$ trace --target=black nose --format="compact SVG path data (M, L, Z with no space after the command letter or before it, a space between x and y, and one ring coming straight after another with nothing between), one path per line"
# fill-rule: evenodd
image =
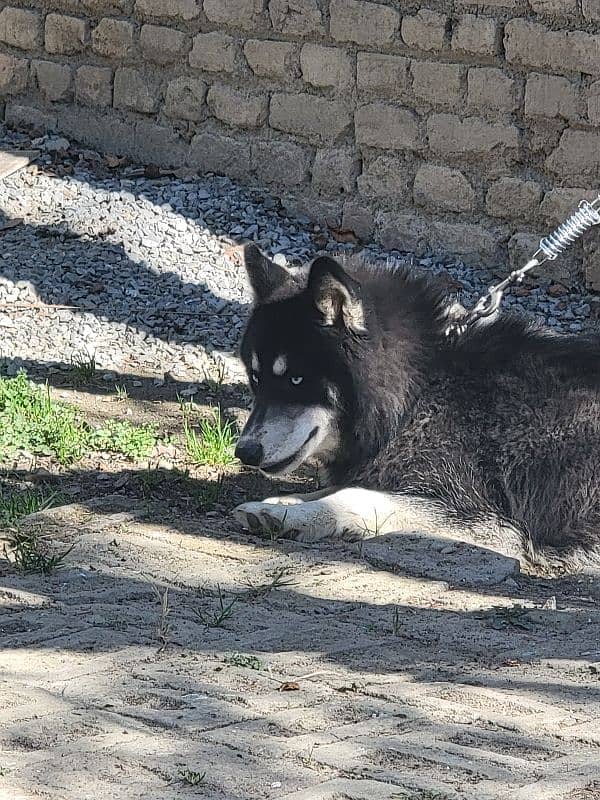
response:
M244 464L250 466L259 466L263 459L263 449L261 444L253 440L246 441L240 440L237 445L235 451L235 456Z

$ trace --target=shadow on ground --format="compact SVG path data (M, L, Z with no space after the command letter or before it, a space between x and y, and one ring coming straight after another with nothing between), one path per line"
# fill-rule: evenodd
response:
M66 563L78 565L51 576L16 576L5 561L3 579L50 598L65 581L87 587L93 602L114 591L119 598L137 597L151 579L138 576L140 571L169 587L180 632L172 644L194 651L197 641L214 649L237 647L272 652L291 649L327 654L329 661L350 664L361 670L394 671L412 660L411 630L419 631L420 662L439 667L441 651L467 665L477 653L491 659L505 659L531 646L530 658L587 659L596 650L600 635L600 581L594 576L537 577L520 574L516 560L481 546L413 532L377 537L356 544L330 543L308 546L274 536L254 537L241 531L227 511L248 497L299 489L293 482L280 481L275 485L253 472L227 475L215 500L215 483L166 470L134 470L111 473L70 471L51 480L44 475L40 478L48 487L67 496L71 485L80 487L73 506L59 507L29 518L26 524L41 527L54 548L75 545ZM293 581L294 563L321 564L324 576L308 594L284 584L266 598L262 624L252 617L257 604L242 596L235 601L236 615L213 630L189 610L206 592L208 606L219 602L217 584L229 600L243 594L240 587L253 571L264 572L263 563L290 563ZM70 600L64 596L54 614L46 613L43 626L33 638L40 647L77 650L80 633L96 628L86 622L74 636L47 636L59 623ZM139 609L128 603L121 616L132 643L150 645L152 641L137 624ZM342 587L335 576L347 570L362 572L365 581L352 600L335 598ZM117 541L131 529L140 532L120 569ZM461 610L434 598L438 595L458 600L470 593L478 598L475 608ZM361 630L349 647L326 646L340 637L347 622ZM179 548L190 551L181 563L183 572L166 556ZM102 649L123 646L123 635L103 644L101 634L96 645ZM419 584L432 596L432 606L424 608ZM90 493L101 485L103 496L89 501ZM303 615L304 629L294 623L295 614ZM5 629L2 647L13 647ZM536 608L522 608L517 603L530 600ZM18 616L20 607L8 604L6 609ZM216 568L222 557L231 569ZM281 615L289 615L288 623L282 626ZM253 566L244 565L246 551ZM578 646L577 632L585 633ZM554 596L557 607L546 602ZM215 550L216 560L205 555Z
M74 364L63 361L46 362L18 357L0 359L0 375L15 375L23 369L32 380L44 382L55 388L77 388L89 394L105 396L114 395L116 385L126 387L128 395L132 400L153 401L176 400L189 389L192 382L178 379L168 372L168 364L164 364L167 375L141 375L137 373L114 370L109 370L110 380L102 380L103 370L99 370L95 379L86 381L83 385L73 380ZM214 380L210 381L199 375L193 385L201 396L218 396L219 400L239 401L248 397L248 388L246 384L229 380L221 384Z

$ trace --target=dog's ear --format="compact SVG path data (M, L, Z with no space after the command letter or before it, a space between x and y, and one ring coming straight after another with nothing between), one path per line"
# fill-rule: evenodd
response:
M289 272L283 267L267 258L255 244L250 243L244 245L242 249L242 257L256 301L259 304L267 302L292 279Z
M366 329L363 305L359 294L360 284L348 275L340 264L332 258L327 256L320 256L315 259L310 268L308 283L308 290L312 297L314 304L322 317L324 325L331 326L341 322L349 329L357 333L364 333Z

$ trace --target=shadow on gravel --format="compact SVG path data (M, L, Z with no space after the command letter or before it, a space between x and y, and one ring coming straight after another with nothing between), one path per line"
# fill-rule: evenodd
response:
M33 225L21 224L2 233L3 258L0 262L0 277L6 277L13 281L28 281L33 285L42 303L51 306L66 306L63 311L78 314L90 314L101 320L124 324L166 342L211 345L216 326L229 326L231 331L223 329L219 349L228 338L230 350L235 346L239 333L231 325L232 316L245 317L247 305L215 295L201 279L196 282L185 282L174 272L162 273L130 258L121 243L109 241L111 234L104 240L74 233L64 225ZM39 313L60 313L61 309L45 309L40 306ZM12 312L18 325L18 302ZM7 222L6 216L0 213L0 227ZM11 252L15 254L12 260L8 257ZM57 340L57 350L62 343Z
M43 304L71 306L74 313L87 313L112 322L123 323L165 341L211 345L210 333L200 316L209 317L213 332L222 317L225 326L230 325L232 316L244 318L248 304L229 299L210 289L202 279L203 263L198 263L198 281L186 281L174 272L162 272L140 260L129 257L109 219L94 235L78 233L70 228L68 218L59 224L21 224L3 229L10 220L0 208L0 233L4 247L4 259L0 261L0 275L16 281L31 281ZM123 168L108 169L102 159L92 164L98 176L78 173L76 158L63 153L56 156L54 165L38 165L39 171L57 179L58 189L62 180L66 189L74 182L84 184L107 197L125 192L161 208L167 203L170 207L169 213L193 223L216 238L238 239L247 225L241 224L245 195L241 195L231 218L227 220L229 185L211 187L215 195L209 197L204 186L187 183L190 190L183 201L176 189L185 183L179 179L171 194L165 190L172 178L154 176L152 167L123 172ZM260 209L262 219L246 237L260 240L279 219L280 202L254 189L257 203L269 197L270 207ZM202 257L184 249L177 260L189 264ZM172 246L186 245L185 232L172 231ZM222 329L215 347L220 348L230 332ZM152 238L151 232L139 230L140 238ZM96 201L96 212L105 207L102 198ZM236 343L239 332L234 330L229 342ZM75 198L74 202L88 203L90 198ZM201 207L209 198L212 205L208 210ZM193 206L194 193L202 198ZM65 199L65 211L72 211ZM246 205L254 201L247 197Z

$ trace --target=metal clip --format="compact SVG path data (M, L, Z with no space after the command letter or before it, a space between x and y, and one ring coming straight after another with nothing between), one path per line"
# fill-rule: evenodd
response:
M486 293L478 301L471 311L467 312L461 319L455 320L446 327L446 336L458 336L464 333L470 325L483 318L489 317L498 311L506 289L513 284L521 283L528 272L548 260L553 260L571 244L579 238L591 227L600 223L600 212L597 207L600 202L600 194L591 202L584 200L580 203L578 210L574 213L552 233L541 241L538 249L532 258L522 267L513 271L501 282L490 287Z

